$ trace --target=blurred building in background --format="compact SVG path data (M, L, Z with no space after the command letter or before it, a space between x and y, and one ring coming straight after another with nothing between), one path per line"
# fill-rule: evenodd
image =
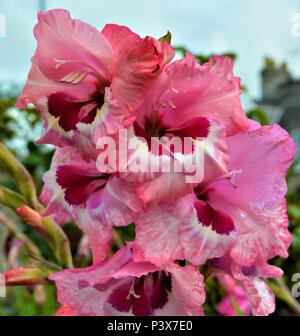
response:
M260 101L257 101L258 107L262 109L266 114L271 123L278 123L289 132L296 142L300 149L300 79L293 78L285 62L280 65L276 65L273 59L269 58L266 58L263 70L261 72L262 97ZM294 178L293 185L296 189L300 190L300 160L299 149L296 161L296 174Z
M261 73L262 95L262 99L257 102L260 108L265 111L271 123L278 123L287 130L292 133L300 131L300 79L294 79L288 69L286 63L282 63L281 65L277 66L271 58L266 58L264 67Z

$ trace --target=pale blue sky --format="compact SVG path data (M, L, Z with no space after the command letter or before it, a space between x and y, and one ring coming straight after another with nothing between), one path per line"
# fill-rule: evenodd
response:
M236 66L235 73L241 77L244 84L249 88L251 97L258 97L260 92L259 72L263 63L264 56L269 55L280 61L286 60L295 75L300 76L300 39L291 34L293 13L300 12L300 0L216 0L212 1L196 0L66 0L46 0L47 9L54 8L63 8L68 9L73 17L86 21L100 29L107 23L116 23L126 25L141 35L162 36L168 29L172 32L174 45L185 45L193 51L206 54L211 53L217 54L226 51L235 51L239 57ZM35 42L32 31L36 18L39 0L0 0L0 12L6 16L7 28L6 38L0 38L0 82L9 80L21 83L25 81L30 65L30 60L35 48Z

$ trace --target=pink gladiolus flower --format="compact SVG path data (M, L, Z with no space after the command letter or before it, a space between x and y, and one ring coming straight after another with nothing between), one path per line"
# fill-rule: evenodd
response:
M183 59L170 63L175 53L169 44L170 34L159 40L150 37L142 38L125 27L112 24L106 25L101 32L87 24L71 18L66 10L52 10L45 13L39 13L34 33L38 43L27 82L17 104L21 108L33 103L40 111L45 123L45 132L39 142L55 145L56 149L50 169L44 176L44 187L40 198L47 207L44 215L51 215L60 225L73 219L84 232L82 243L83 255L89 255L88 246L93 252L93 265L84 269L68 269L49 276L57 285L58 300L63 306L57 311L56 316L125 315L204 315L202 305L205 299L203 277L194 265L209 264L228 292L217 308L222 315L235 315L232 297L245 315L267 315L275 311L275 297L263 279L282 276L280 268L269 265L268 261L276 256L286 257L291 238L289 231L285 195L287 191L285 176L296 152L295 144L286 131L277 125L261 127L258 123L248 119L241 106L240 97L241 90L240 79L233 74L233 63L230 58L214 56L206 64L199 64L189 52ZM136 239L106 260L114 226L126 226L135 223ZM4 273L11 284L45 283L44 275L34 265ZM37 231L43 232L42 217L34 210L24 206L16 210ZM148 163L148 170L134 170L136 163ZM176 260L186 260L194 266L181 267L176 264ZM198 147L202 149L202 160L196 160ZM123 149L122 145L127 145L125 159L119 155ZM186 163L195 164L195 172L187 169ZM137 148L128 148L131 140L137 141ZM125 141L119 137L125 128L127 137ZM113 141L113 148L106 148L109 139ZM152 163L157 169L151 171Z
M206 172L213 170L215 166L223 168L226 160L226 149L224 137L249 129L249 123L240 103L241 86L239 78L233 75L233 61L228 57L212 57L209 62L201 65L196 62L194 56L188 53L185 59L173 62L165 67L161 75L156 78L146 96L144 102L137 111L137 118L134 124L135 135L145 138L149 144L152 137L166 137L171 139L177 137L182 139L189 137L193 139L200 138L206 140L204 161L206 165L210 164ZM180 174L161 174L158 179L147 181L138 188L139 197L147 204L166 200L171 201L190 192L191 185L185 184L185 178ZM164 188L159 187L164 184Z
M61 304L68 305L75 315L92 316L115 315L113 316L128 315L142 316L149 315L203 315L202 305L205 299L203 278L196 268L191 266L181 267L175 264L170 264L160 268L148 262L135 263L132 257L132 250L128 246L120 250L116 254L101 265L89 267L85 269L79 269L67 270L51 275L50 279L55 281L58 291L58 300Z
M114 133L121 127L128 127L135 118L135 110L141 103L146 90L150 83L161 71L165 63L173 57L174 52L167 43L160 43L151 37L141 38L126 27L111 24L106 26L101 32L86 23L71 18L69 12L58 8L38 15L39 22L33 30L38 43L36 52L32 60L32 66L27 83L21 96L18 101L17 106L24 109L31 102L40 110L45 121L46 132L39 143L48 143L61 146L69 142L70 138L81 128L85 128L94 122L93 129L104 124L107 132Z
M47 193L47 197L42 199L48 207L44 215L52 215L55 217L59 214L67 212L88 236L92 250L95 264L101 262L106 256L109 241L111 238L113 226L125 226L135 221L136 214L142 209L141 204L129 182L120 179L117 175L100 173L96 167L96 162L91 159L87 162L83 160L79 153L75 148L70 146L57 149L53 159L51 168L44 176L44 182ZM44 191L41 196L45 195Z
M262 264L267 260L277 255L287 258L287 251L290 241L290 235L287 228L288 224L284 196L287 190L285 175L294 158L295 152L295 144L286 131L277 126L266 126L251 131L242 133L228 138L229 159L228 168L230 175L224 178L219 178L198 186L195 190L194 210L189 221L185 222L182 228L183 244L193 241L192 246L202 246L199 250L192 248L186 249L186 257L197 263L204 263L207 258L220 257L231 247L231 254L236 261L243 265ZM204 255L201 250L205 251Z
M236 262L244 266L263 265L265 261L277 255L287 258L287 251L291 238L287 228L288 222L284 197L287 190L285 175L292 162L295 152L295 144L286 132L278 126L267 126L241 133L227 138L228 153L229 157L228 168L229 174L222 175L210 180L205 180L194 188L194 193L183 198L174 205L160 204L151 208L136 219L136 239L135 244L136 256L139 260L144 258L154 263L163 263L182 258L187 259L195 264L204 264L208 259L220 257L229 251Z
M195 61L195 57L191 54L187 53L185 59L176 61L166 66L160 76L157 77L153 83L137 113L137 118L135 125L137 132L142 132L152 136L160 136L167 133L173 133L180 136L189 136L193 137L200 136L207 137L209 124L204 118L214 119L225 126L227 136L229 136L248 129L248 120L242 108L239 96L241 92L240 79L233 75L233 61L228 57L212 57L209 62L201 65Z

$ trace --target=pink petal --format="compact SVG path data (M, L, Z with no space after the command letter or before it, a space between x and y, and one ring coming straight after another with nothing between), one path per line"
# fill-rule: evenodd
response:
M39 98L46 97L52 92L67 91L65 90L73 91L74 95L77 91L81 98L89 96L95 89L95 82L88 80L83 80L80 84L80 92L76 86L71 84L67 85L63 85L61 81L65 76L75 71L81 73L90 73L92 68L96 72L105 78L109 79L111 66L111 61L112 51L110 45L100 32L91 26L78 20L73 20L70 16L69 11L58 9L38 14L39 21L34 30L35 36L38 42L37 50L33 59L33 65L26 85L18 103L18 107L25 107L28 102L35 103Z
M242 208L257 212L261 212L265 209L269 209L278 203L284 196L287 190L285 179L285 175L293 160L296 149L295 144L286 131L276 125L272 126L265 126L249 132L241 133L235 136L228 138L228 144L229 156L228 171L232 170L237 172L233 182L237 188L232 188L228 182L224 180L219 182L214 186L214 190L225 198L228 202L238 205Z
M257 266L253 265L248 267L239 264L227 254L222 258L214 260L213 265L215 269L220 269L231 275L237 281L237 285L242 287L250 306L253 315L260 316L265 316L271 314L275 309L275 297L272 291L261 278L278 277L282 276L282 271L275 266L269 265L265 262L262 266ZM241 293L238 294L237 289L229 288L230 293L234 292L239 296ZM225 287L228 288L228 282L226 282ZM225 275L221 274L223 280L224 276ZM216 274L219 278L219 273Z
M46 134L41 138L40 143L48 143L61 146L63 141L59 137L69 139L71 134L67 134L62 130L69 131L75 129L76 121L84 121L88 119L78 117L76 112L73 117L75 105L78 113L83 104L90 101L99 87L105 87L107 81L111 80L112 54L111 47L103 35L93 27L78 20L73 20L68 11L59 9L37 14L39 21L34 30L35 36L38 43L27 82L17 104L19 108L24 108L30 103L34 104L41 112L45 122ZM65 113L60 115L59 121L60 125L52 114L57 113L62 104L50 104L48 112L47 105L48 97L59 93L71 97L74 102L70 111L64 106Z
M155 178L149 181L144 182L140 184L136 187L137 193L139 197L146 206L154 205L160 202L164 202L169 203L173 202L177 199L187 194L191 193L193 186L191 183L186 183L186 176L181 173L170 172L166 172Z
M227 295L219 302L217 306L217 310L221 315L228 316L235 316L237 315L235 309L232 304L232 299L235 301L241 311L245 316L250 315L250 308L248 300L246 296L242 296L235 294L230 294L232 295Z
M112 234L112 226L125 226L134 222L137 215L142 209L142 204L136 195L130 183L116 176L111 176L97 172L96 162L90 159L88 162L83 160L79 152L73 147L64 147L56 150L52 163L50 171L44 175L45 186L42 195L42 199L46 202L47 208L44 215L50 215L62 222L68 219L73 219L88 236L93 255L94 262L102 261L106 256Z
M275 311L275 296L272 291L264 281L256 277L247 277L240 274L236 274L235 276L241 283L244 288L246 293L248 297L252 312L253 316L267 316Z
M81 83L80 86L69 85L69 86L62 83L60 81L56 82L47 77L41 70L38 63L38 57L36 54L32 59L32 67L29 73L28 78L22 93L20 97L18 98L16 106L19 108L26 108L28 104L32 103L40 109L45 109L47 101L46 99L50 94L58 92L65 92L69 94L73 94L75 96L81 97L81 99L89 99L95 90L95 84L88 82Z
M200 265L205 263L208 259L217 258L223 256L232 244L234 240L234 235L222 235L215 232L211 227L207 227L200 222L199 221L195 210L191 210L188 216L185 217L180 227L180 242L183 248L184 252L184 257L192 263L196 265Z
M87 209L82 209L79 211L77 211L75 221L76 219L76 224L80 227L87 236L89 241L89 245L91 249L93 258L93 265L98 264L102 262L107 256L110 246L110 241L112 238L112 227L105 224L98 220L96 220L92 217Z
M288 256L287 250L291 242L291 236L288 230L288 221L286 209L286 202L284 201L259 216L256 216L245 218L243 223L240 223L245 226L239 230L249 230L249 233L240 234L240 238L231 250L231 256L239 263L243 265L249 265L256 263L260 265L264 264L264 261L279 255L285 258Z
M46 186L48 185L44 185L43 188L42 192L39 197L43 204L47 206L47 210L42 214L46 216L51 215L56 222L60 224L64 224L73 220L70 214L63 205L58 199L53 200L53 193L51 189ZM46 179L46 175L44 175L44 180Z
M115 271L130 261L131 255L130 250L125 248L116 253L109 261L99 266L94 266L83 269L66 270L52 275L48 278L56 282L58 299L61 304L66 304L78 315L86 315L93 316L106 315L104 304L110 293L106 291L100 291L93 287L96 284L104 284L110 280Z
M190 167L189 162L196 162L196 152L189 154L169 156L167 161L166 155L161 157L162 164L159 167L159 173L153 174L152 178L148 178L150 174L144 174L148 179L136 186L137 194L146 206L156 204L160 202L170 203L192 192L193 188L201 182L205 183L209 182L219 176L227 173L226 165L228 161L227 148L225 140L224 128L219 124L211 120L204 118L197 118L191 121L195 122L195 127L205 126L204 130L206 137L201 140L197 139L203 148L203 153L200 152L200 156L203 154L203 159L200 157L200 163L197 162L196 171L189 172L185 171ZM175 131L175 136L185 136L185 131L192 130L192 125L189 123L179 127L187 127ZM175 172L173 166L175 161L181 162L182 172ZM148 162L155 161L156 156L149 151L147 158ZM163 168L167 162L171 168L169 172L163 172ZM209 123L209 129L206 128ZM193 134L198 137L197 133Z
M139 216L135 221L136 227L136 238L134 244L134 257L136 261L146 260L158 265L163 265L174 260L183 258L181 245L179 239L179 230L181 219L175 214L172 215L172 211L169 207L161 208L157 206Z
M197 269L192 266L180 267L176 264L172 264L166 268L172 275L172 293L170 299L170 306L166 305L161 312L156 315L190 316L200 316L205 315L202 306L205 301L204 279L201 273Z
M81 269L67 270L51 275L50 279L56 282L58 293L58 301L62 304L66 305L77 315L111 315L115 316L126 315L203 315L202 305L205 299L203 277L193 266L181 267L170 263L164 268L159 268L148 262L142 262L138 263L133 261L131 248L127 246L119 251L112 257L100 265Z
M110 79L110 75L112 51L108 42L102 34L98 30L86 23L71 18L68 11L61 9L57 9L38 14L39 21L34 30L35 36L38 42L38 47L36 52L36 56L40 68L46 77L57 82L73 71L90 72L92 68L96 73L101 74L103 78ZM75 61L76 63L68 63L57 66L61 62L55 63L55 60L62 61Z
M102 32L111 45L113 50L113 80L111 85L112 99L115 102L110 107L109 113L111 117L109 125L107 122L108 132L111 133L116 132L119 126L116 121L121 118L123 126L127 127L135 120L135 109L140 105L148 87L153 79L160 73L161 59L156 53L154 48L155 42L152 38L148 37L143 39L126 27L114 24L110 24L105 26Z
M197 117L205 117L213 119L219 122L225 126L227 135L235 134L248 128L248 121L241 105L239 96L241 92L240 82L239 78L233 76L233 63L231 59L227 57L214 57L207 63L203 65L199 65L191 54L188 54L184 60L175 61L165 68L163 73L154 84L139 112L141 117L150 116L154 109L162 116L165 124L177 127Z
M135 221L138 212L142 209L142 205L140 201L129 183L115 176L108 181L104 189L90 196L88 203L88 209L91 216L110 226L125 226Z

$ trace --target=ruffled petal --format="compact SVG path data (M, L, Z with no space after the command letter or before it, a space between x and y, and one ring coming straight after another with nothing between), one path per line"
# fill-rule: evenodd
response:
M65 147L57 149L53 158L51 169L44 176L44 180L45 184L42 195L42 199L46 203L47 207L45 214L52 216L59 222L63 222L68 219L74 220L89 238L90 245L92 250L94 263L99 263L105 258L109 247L109 242L112 237L112 226L123 226L133 223L138 213L142 208L141 202L135 194L134 190L128 182L124 181L116 176L109 176L98 172L96 166L96 162L92 160L88 162L84 161L77 150L73 147Z
M231 256L239 263L243 265L249 265L256 263L259 265L263 265L265 261L279 255L285 258L288 256L288 248L291 242L291 235L288 230L288 220L287 215L286 202L282 201L275 207L258 216L253 216L249 215L240 223L245 226L240 230L250 230L246 233L240 233L240 237L231 250Z
M131 253L129 249L125 248L117 253L110 259L100 266L93 266L83 269L75 269L65 270L59 273L56 273L50 276L49 279L55 281L57 289L58 301L62 304L68 305L77 315L84 316L103 316L108 315L105 309L105 303L111 292L112 291L114 282L110 288L109 283L106 287L105 284L111 280L114 273L128 263L131 258ZM101 288L101 284L105 285Z
M162 310L157 312L156 315L163 315L168 316L172 315L179 316L201 316L205 314L202 307L205 301L204 279L201 273L195 268L191 266L179 267L178 265L172 264L166 268L172 275L172 292L169 299L169 305L167 304Z
M131 187L129 183L115 176L107 182L104 189L90 196L88 203L88 209L91 216L110 226L124 226L133 223L138 214L142 209L142 204Z
M111 47L103 35L96 29L88 24L84 23L79 20L72 19L68 11L61 9L57 9L48 11L44 13L40 12L38 15L39 22L34 29L35 36L38 42L38 46L35 55L40 69L45 76L55 82L60 82L69 74L75 71L82 73L91 73L91 70L109 80L110 76L112 53Z
M101 32L109 42L113 50L113 80L111 84L112 99L113 103L110 107L109 114L111 122L106 124L109 133L115 133L120 126L127 127L135 120L135 110L140 105L148 87L153 79L161 72L161 60L155 47L156 41L149 37L143 38L132 32L129 28L113 24L107 24ZM122 126L116 122L113 125L113 121L117 121L122 119Z
M183 248L184 252L184 257L192 263L196 265L200 265L205 263L208 259L217 258L223 256L232 244L235 239L235 234L225 235L219 234L210 227L205 226L199 220L196 213L196 211L194 208L190 211L189 215L184 218L180 227L180 242Z
M157 158L160 159L158 167L159 172L150 177L149 174L144 174L145 180L138 184L136 188L138 195L146 206L156 204L160 202L170 203L188 194L192 193L194 187L200 183L204 184L209 182L222 174L227 174L227 165L228 159L227 148L225 140L224 128L219 123L206 119L209 125L207 132L204 138L195 140L193 144L194 148L193 152L188 154L183 153L174 153L174 156L161 155L159 156L152 154L151 151L145 153L144 157L147 162L156 162ZM187 136L192 137L193 134L185 134L186 129L179 129L175 132L183 132L180 136ZM177 166L181 168L180 172L175 171ZM170 172L166 171L166 167L170 167ZM198 126L196 122L195 129ZM199 121L198 118L195 122Z
M285 175L292 162L295 152L295 144L285 131L278 126L266 126L228 138L228 152L229 158L228 169L230 173L229 178L221 178L212 183L208 188L206 197L210 206L214 209L223 211L233 219L237 240L231 249L231 255L239 264L247 266L254 264L262 266L265 261L278 255L287 258L287 249L291 241L291 237L288 231L288 221L284 196L287 189L285 179Z
M28 80L22 94L18 101L17 107L25 107L29 103L35 104L42 98L48 97L52 93L61 91L66 93L70 93L81 101L88 99L95 90L97 84L94 77L90 77L89 74L98 75L104 80L109 80L111 75L111 65L112 52L111 47L103 35L91 26L78 20L72 19L68 11L60 9L56 9L44 13L40 12L38 16L39 21L34 30L35 36L38 42L37 49L32 61L33 65L29 75ZM72 75L78 74L78 82L76 82L66 79Z
M163 265L178 259L183 259L183 253L179 238L179 231L182 218L181 219L176 208L185 207L185 205L181 202L175 206L166 206L162 207L156 206L145 212L138 217L135 222L136 224L136 238L133 246L134 250L134 256L135 260L147 260L158 265Z
M188 53L185 59L173 62L165 68L164 72L156 81L140 109L139 113L141 119L151 115L155 110L162 116L164 124L177 127L197 117L205 117L213 119L219 122L225 126L227 135L231 135L248 129L248 120L242 108L239 96L241 92L240 79L233 75L233 61L228 57L212 57L208 63L201 65L195 62L194 56Z
M283 272L277 267L268 264L265 262L262 266L257 266L254 264L250 266L246 266L239 264L228 254L221 258L213 260L212 264L215 270L220 270L223 272L227 273L227 275L216 273L216 277L232 276L235 281L237 281L237 285L242 287L245 294L253 315L258 316L265 316L274 312L275 308L275 295L265 282L264 279L272 277L281 277Z
M101 33L91 26L78 20L73 20L67 10L57 9L38 14L38 23L33 30L38 43L36 51L32 61L32 66L25 86L22 93L17 102L17 107L24 108L31 102L40 110L45 123L46 134L40 139L40 143L47 143L62 146L61 137L69 141L71 136L68 132L75 129L77 121L86 122L93 119L94 114L85 116L85 104L89 104L94 99L98 89L101 87L104 95L104 88L111 79L112 63L112 48L106 39ZM60 98L58 102L57 94Z
M184 316L195 315L203 315L202 305L205 299L203 276L192 266L183 267L173 264L169 264L164 268L160 268L148 262L135 262L132 258L132 251L130 247L126 246L105 262L100 265L81 269L65 270L48 277L56 283L59 303L66 305L77 315L97 316L110 315L114 316L127 315L135 315L139 316L150 315L157 315L161 316L170 315Z
M219 182L213 186L215 191L229 202L237 205L244 209L248 209L258 213L271 208L279 202L284 196L287 190L285 179L285 175L293 160L295 154L296 148L295 144L287 132L277 125L272 126L266 126L228 138L228 153L229 157L228 170L236 172L233 183L237 188L234 188L225 180Z
M252 313L255 316L267 316L275 311L275 295L269 287L264 281L257 277L249 277L244 275L240 272L235 272L234 276L240 282L244 289L249 301Z
M88 237L89 245L91 249L93 260L93 265L98 264L102 262L107 257L110 246L110 242L112 238L112 226L107 225L96 219L92 217L87 209L82 209L76 213L76 223L87 236Z

